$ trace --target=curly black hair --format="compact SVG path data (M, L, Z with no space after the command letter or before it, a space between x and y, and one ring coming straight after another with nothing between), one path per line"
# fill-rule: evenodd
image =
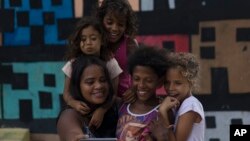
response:
M126 25L126 27L125 34L132 38L134 38L137 33L138 29L138 26L137 17L131 6L127 0L104 0L101 5L101 6L96 9L96 11L95 15L99 18L100 22L103 22L105 15L110 12L118 14L118 15L115 16L121 17L125 17L127 22Z
M128 71L132 76L133 71L136 66L144 66L152 68L159 78L165 75L168 65L167 63L166 56L168 53L168 51L162 48L160 48L153 46L140 45L140 47L136 49L134 53L129 56L128 61Z

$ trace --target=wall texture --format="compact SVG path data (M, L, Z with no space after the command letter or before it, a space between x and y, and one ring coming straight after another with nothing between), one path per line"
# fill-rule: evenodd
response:
M229 140L229 124L250 124L250 105L249 103L250 95L250 17L249 12L250 2L246 0L237 1L233 0L129 0L139 19L139 32L137 38L138 42L155 45L175 51L191 52L197 55L202 64L201 87L200 93L194 94L200 99L204 106L206 117L206 141L224 141ZM65 51L66 39L74 26L76 21L82 16L89 15L97 0L10 0L1 0L0 11L0 119L0 127L28 127L32 133L55 133L56 118L61 108L64 104L62 98L62 93L64 82L64 76L60 69L64 65L63 58Z

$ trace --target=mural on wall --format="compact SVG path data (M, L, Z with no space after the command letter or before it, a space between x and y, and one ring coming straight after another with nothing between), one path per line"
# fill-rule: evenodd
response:
M229 0L129 0L139 19L139 32L137 38L138 42L165 48L175 51L191 52L197 55L200 60L202 65L201 82L201 87L200 92L196 94L203 104L206 112L206 125L207 129L206 140L214 140L218 141L229 140L229 124L250 124L249 118L250 112L248 99L250 99L250 20L250 16L247 11L250 5L250 2L246 0L239 1ZM63 58L66 47L66 39L79 18L85 15L89 15L97 0L15 0L1 0L0 19L0 126L27 127L34 133L55 133L55 120L60 110L63 106L62 93L64 82L64 76L60 69L64 64ZM213 134L219 132L220 136Z

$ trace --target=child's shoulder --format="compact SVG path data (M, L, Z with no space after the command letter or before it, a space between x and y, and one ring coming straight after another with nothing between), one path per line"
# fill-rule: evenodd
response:
M204 112L203 107L201 103L196 97L192 96L191 96L187 98L182 102L182 103L179 109L179 111L180 115L181 115L189 111L193 111L199 113L201 115L203 115Z
M202 106L201 102L195 97L192 95L190 96L183 101L181 105L182 107L186 106L185 107L190 105L197 106Z
M188 103L191 102L201 102L194 96L192 95L190 96L183 101L184 102Z
M60 118L68 120L67 119L69 120L74 119L79 119L77 118L81 117L79 113L75 110L71 108L66 108L68 109L65 109L62 111L61 112L59 115Z

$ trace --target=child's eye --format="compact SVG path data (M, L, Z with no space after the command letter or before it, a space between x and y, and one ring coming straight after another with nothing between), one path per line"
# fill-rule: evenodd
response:
M110 25L111 23L112 25L112 21L110 20L106 20L106 23Z
M124 27L126 25L122 23L117 24L121 27Z
M134 82L135 81L139 81L139 78L137 77L133 77Z
M81 41L84 42L86 41L86 38L81 38Z
M104 83L105 82L107 81L105 77L101 78L100 77L100 82Z
M153 81L153 79L146 79L147 84L148 83L152 83Z
M91 37L91 41L92 40L94 41L98 39L95 37Z
M85 83L89 85L91 85L95 82L91 80L90 80L86 80Z
M179 82L176 82L176 85L181 85L183 83Z

